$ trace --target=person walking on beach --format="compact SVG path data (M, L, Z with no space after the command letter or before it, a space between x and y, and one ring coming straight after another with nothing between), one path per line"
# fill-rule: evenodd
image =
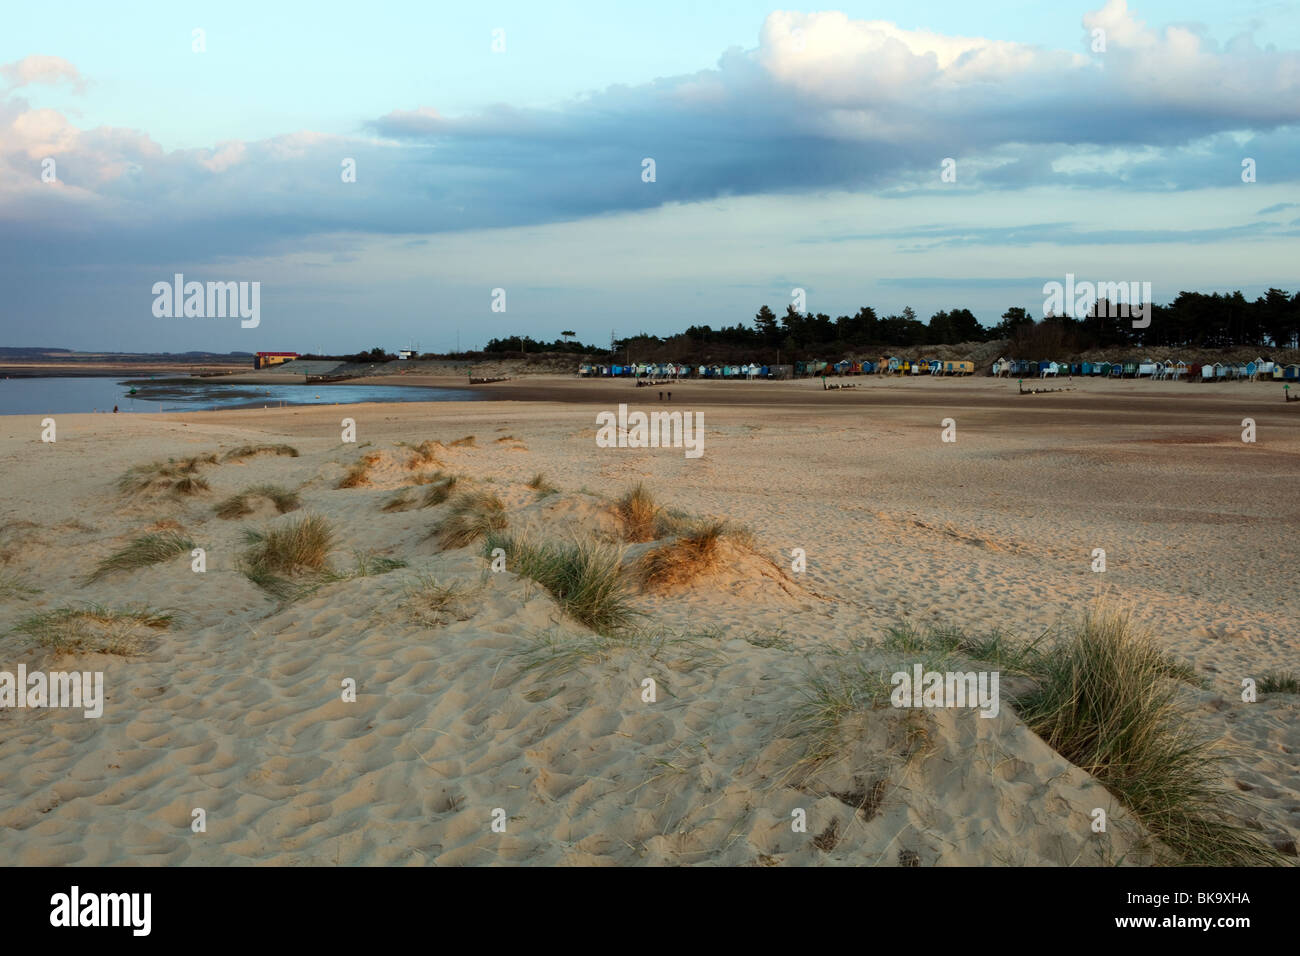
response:
M119 410L117 405L115 405L113 411L113 413L118 413Z
M664 395L663 391L659 391L658 395L660 401L663 401L664 397Z

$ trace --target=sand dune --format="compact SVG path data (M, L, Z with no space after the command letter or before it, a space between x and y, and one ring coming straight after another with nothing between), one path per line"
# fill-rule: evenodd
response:
M673 449L597 449L592 405L512 402L263 410L159 416L59 416L59 442L42 445L35 417L0 418L6 491L0 536L0 668L103 670L108 698L99 720L66 710L0 709L0 832L12 863L317 864L1133 865L1157 861L1167 851L1103 785L1044 744L1007 705L991 720L968 711L871 708L846 715L818 761L798 716L812 680L832 673L864 638L872 664L907 663L879 640L885 625L937 623L1035 637L1105 594L1205 681L1182 690L1197 728L1222 743L1222 784L1241 799L1235 817L1292 858L1300 828L1300 696L1274 693L1243 703L1241 679L1298 666L1297 599L1291 550L1300 512L1294 491L1300 420L1245 391L1142 414L1088 392L1089 408L1040 396L1008 403L1005 383L957 382L863 404L793 384L789 406L705 406L706 454L692 461ZM629 572L662 542L624 542L615 500L637 481L686 516L725 518L750 530L753 540L724 542L721 561L689 582L627 592L637 629L604 638L572 618L543 584L508 569L494 574L482 541L449 549L434 533L466 491L499 497L511 534L619 548ZM89 604L173 610L171 627L140 629L136 654L51 653L15 627L38 613ZM330 578L304 578L288 601L244 575L245 531L286 527L306 515L323 517L335 534ZM143 534L175 532L206 551L207 572L193 573L188 553L86 582L104 559ZM208 489L123 495L114 483L131 465L213 454L195 467ZM282 514L269 498L253 495L247 515L217 518L216 504L263 484L297 492L299 507ZM300 452L221 460L231 448L285 442ZM1262 422L1257 446L1234 440L1244 409ZM421 507L422 495L449 474L459 478L447 500ZM940 442L939 418L958 418L958 442ZM340 442L341 417L357 420L357 444ZM961 399L946 413L935 389L950 384ZM1096 807L1110 817L1105 835L1089 828ZM207 832L191 831L193 809L206 810ZM1095 548L1106 550L1106 573L1090 570ZM806 572L792 569L792 550L806 551ZM528 484L540 473L556 490L547 494ZM364 457L363 475L339 487Z

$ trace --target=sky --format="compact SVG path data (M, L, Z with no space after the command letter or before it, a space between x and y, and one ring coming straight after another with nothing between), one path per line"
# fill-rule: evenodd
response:
M584 341L748 322L763 303L781 313L800 289L810 311L839 314L968 308L990 325L1011 305L1042 313L1045 281L1149 281L1157 303L1188 291L1300 289L1300 2L1134 0L1026 2L872 2L794 11L751 2L561 3L88 3L7 5L0 21L0 345L132 351L353 351L375 347L445 351L519 333L548 341L571 329ZM157 315L155 285L181 273L188 282L259 282L260 319Z

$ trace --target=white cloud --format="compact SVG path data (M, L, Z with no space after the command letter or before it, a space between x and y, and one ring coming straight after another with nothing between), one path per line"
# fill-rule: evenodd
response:
M54 84L60 82L69 82L78 93L84 91L86 83L76 68L68 61L59 57L43 55L30 55L20 60L0 66L0 75L8 81L10 90L34 84Z

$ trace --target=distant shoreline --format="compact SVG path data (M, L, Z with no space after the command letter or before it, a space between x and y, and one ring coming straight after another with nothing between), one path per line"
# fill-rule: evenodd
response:
M156 364L94 362L96 363L50 363L0 364L0 377L15 378L82 377L115 377L126 378L148 375L166 374L179 376L218 375L251 369L246 365L233 366L189 365L174 363Z

